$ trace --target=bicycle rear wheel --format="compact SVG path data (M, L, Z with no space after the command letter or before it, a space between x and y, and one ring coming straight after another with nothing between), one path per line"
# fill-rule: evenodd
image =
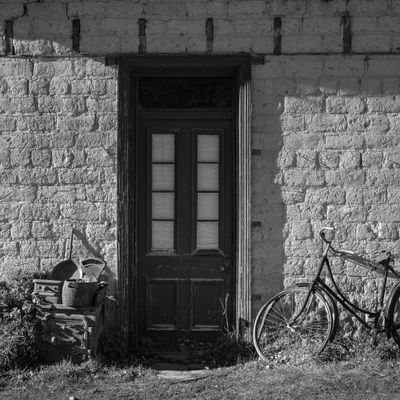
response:
M298 316L306 300L310 287L291 287L279 293L262 307L256 317L253 329L253 342L257 352L262 359L281 362L296 361L302 361L316 355L321 352L334 332L334 311L325 297L319 290L313 290L302 313Z
M398 346L400 347L400 286L396 286L390 296L390 298L386 314L387 324L391 336Z

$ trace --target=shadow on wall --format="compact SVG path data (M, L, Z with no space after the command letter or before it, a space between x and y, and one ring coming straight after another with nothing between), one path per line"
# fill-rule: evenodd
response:
M253 70L254 123L253 136L253 292L256 297L255 308L259 307L259 295L262 302L278 291L281 285L287 286L297 282L310 281L318 266L318 259L322 253L322 244L318 236L319 229L326 225L335 226L337 230L335 245L339 248L351 249L361 253L365 251L373 258L378 258L381 250L393 247L399 237L400 214L398 204L400 197L400 137L398 133L400 126L400 78L399 73L400 57L393 55L367 56L341 55L266 57L265 66L255 66ZM377 290L376 277L367 270L335 260L334 269L341 283L360 304L370 305Z

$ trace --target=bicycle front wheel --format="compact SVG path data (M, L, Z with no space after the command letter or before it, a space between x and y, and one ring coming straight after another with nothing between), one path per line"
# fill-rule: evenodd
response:
M320 291L316 290L312 291L307 301L309 287L291 287L279 293L262 307L256 317L253 329L253 342L257 352L262 359L281 362L302 361L318 354L323 350L334 331L334 324L333 311L328 301ZM304 305L303 312L299 314Z

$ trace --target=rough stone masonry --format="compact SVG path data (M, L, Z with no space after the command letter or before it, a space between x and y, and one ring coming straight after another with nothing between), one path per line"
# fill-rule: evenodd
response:
M320 227L332 223L336 226L338 246L374 253L398 243L400 221L400 0L129 0L100 1L88 0L0 0L0 277L21 269L46 270L65 257L70 224L82 230L106 260L111 270L113 280L117 281L117 199L118 67L107 65L106 56L129 53L230 54L245 52L261 56L264 63L252 65L252 291L254 311L265 300L291 282L307 280L314 270L323 246L317 236ZM334 267L343 284L361 301L368 302L368 292L377 290L376 277L358 268L346 268L338 259Z

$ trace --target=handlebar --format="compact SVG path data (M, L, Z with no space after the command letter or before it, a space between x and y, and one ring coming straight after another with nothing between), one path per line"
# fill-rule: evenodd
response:
M332 240L328 241L330 240L326 239L325 231L330 231L334 233L335 232L335 228L331 227L324 227L320 229L319 234L319 235L326 244L331 244Z

